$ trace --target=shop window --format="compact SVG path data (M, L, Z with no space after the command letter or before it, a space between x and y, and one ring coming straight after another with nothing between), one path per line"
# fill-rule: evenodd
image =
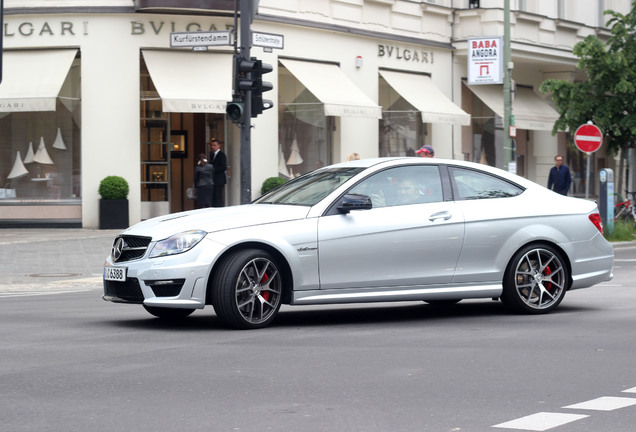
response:
M149 217L168 213L169 191L168 187L170 179L168 173L169 161L173 147L170 135L170 116L163 112L161 99L147 70L145 63L142 58L141 67L141 98L140 111L141 126L140 130L141 154L141 187L142 215L144 219ZM156 203L154 207L142 203Z
M334 128L334 118L324 114L324 105L294 76L283 66L279 64L279 175L288 178L294 177L314 170L332 163L332 132Z
M80 90L80 59L75 59L63 84L55 105L55 111L9 112L0 112L0 203L10 205L30 204L34 201L48 203L75 201L80 202L81 194L81 131L80 114L81 106L79 94Z
M425 144L432 144L427 139L427 125L422 122L421 113L394 90L381 76L380 83L379 101L383 109L380 125L380 149L379 153L381 157L398 156L415 156L415 152Z
M467 148L468 160L491 166L501 166L503 159L503 122L502 118L498 116L479 98L471 93L471 119L473 135L472 138L472 146Z

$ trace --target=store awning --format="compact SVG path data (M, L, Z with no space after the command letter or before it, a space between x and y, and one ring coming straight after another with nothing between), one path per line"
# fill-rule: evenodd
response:
M470 115L465 112L451 101L437 86L430 77L426 75L405 73L401 72L380 70L380 74L395 91L418 110L421 111L423 123L446 123L457 124L465 126L470 124Z
M514 117L515 126L520 129L533 130L542 130L551 131L559 115L550 105L535 94L532 89L524 87L517 86L516 96L512 104L512 113ZM476 85L474 86L469 86L470 90L500 117L504 117L504 108L503 85Z
M4 51L2 61L2 81L0 85L0 112L19 112L56 111L56 101L74 59L77 53L77 49L62 49L60 50Z
M376 104L351 81L337 65L285 59L278 60L319 100L323 103L326 116L333 116L381 119L381 107Z
M232 73L233 67L231 54L207 53L176 51L164 51L142 50L143 56L151 78L161 98L164 112L225 113L226 105L232 98Z

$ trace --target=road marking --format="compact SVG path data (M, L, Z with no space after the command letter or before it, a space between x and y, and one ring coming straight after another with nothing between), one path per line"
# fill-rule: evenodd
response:
M496 425L492 427L537 431L545 431L549 429L589 417L589 415L569 414L545 412L541 412L536 414L531 415L507 422Z
M77 279L61 280L43 282L24 284L0 284L0 298L42 295L58 294L71 292L88 291L102 288L102 276Z
M542 412L492 426L492 427L536 431L544 431L578 420L589 417L589 415L546 412ZM636 398L604 396L599 398L575 404L562 407L564 409L575 409L599 411L612 411L618 409L636 405ZM636 393L636 386L622 391L624 393Z
M606 411L610 411L634 405L636 405L636 398L614 397L606 396L580 403L563 407L562 408Z
M66 290L50 291L38 291L22 292L16 293L18 292L10 293L11 292L4 293L0 293L0 298L23 297L29 296L50 295L56 295L60 294L81 292L88 291L98 290L98 288L85 288L83 289Z

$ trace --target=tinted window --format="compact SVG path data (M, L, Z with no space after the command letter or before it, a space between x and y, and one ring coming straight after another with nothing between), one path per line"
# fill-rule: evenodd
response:
M516 185L498 177L489 174L467 169L457 168L449 168L454 185L456 200L486 199L493 198L512 197L522 193L524 189Z
M348 193L368 195L371 199L374 207L383 207L442 201L442 188L438 166L426 165L428 166L407 166L388 169L375 174L367 178L351 189Z

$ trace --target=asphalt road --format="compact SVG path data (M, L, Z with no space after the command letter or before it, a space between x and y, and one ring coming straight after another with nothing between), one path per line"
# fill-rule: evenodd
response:
M544 430L563 432L634 431L636 414L636 372L634 337L636 329L636 247L618 248L614 280L590 289L569 292L556 313L533 317L508 314L498 301L465 301L447 310L418 303L300 307L284 307L275 325L259 331L235 331L223 329L211 309L197 311L182 324L167 324L148 315L140 306L112 304L100 299L101 262L115 234L78 232L79 239L62 238L22 243L6 239L0 230L1 258L14 260L15 268L3 267L0 284L0 431L317 431L469 431ZM18 258L22 247L41 250L42 260L54 263L54 268L23 266ZM75 249L78 263L66 264L73 243Z

